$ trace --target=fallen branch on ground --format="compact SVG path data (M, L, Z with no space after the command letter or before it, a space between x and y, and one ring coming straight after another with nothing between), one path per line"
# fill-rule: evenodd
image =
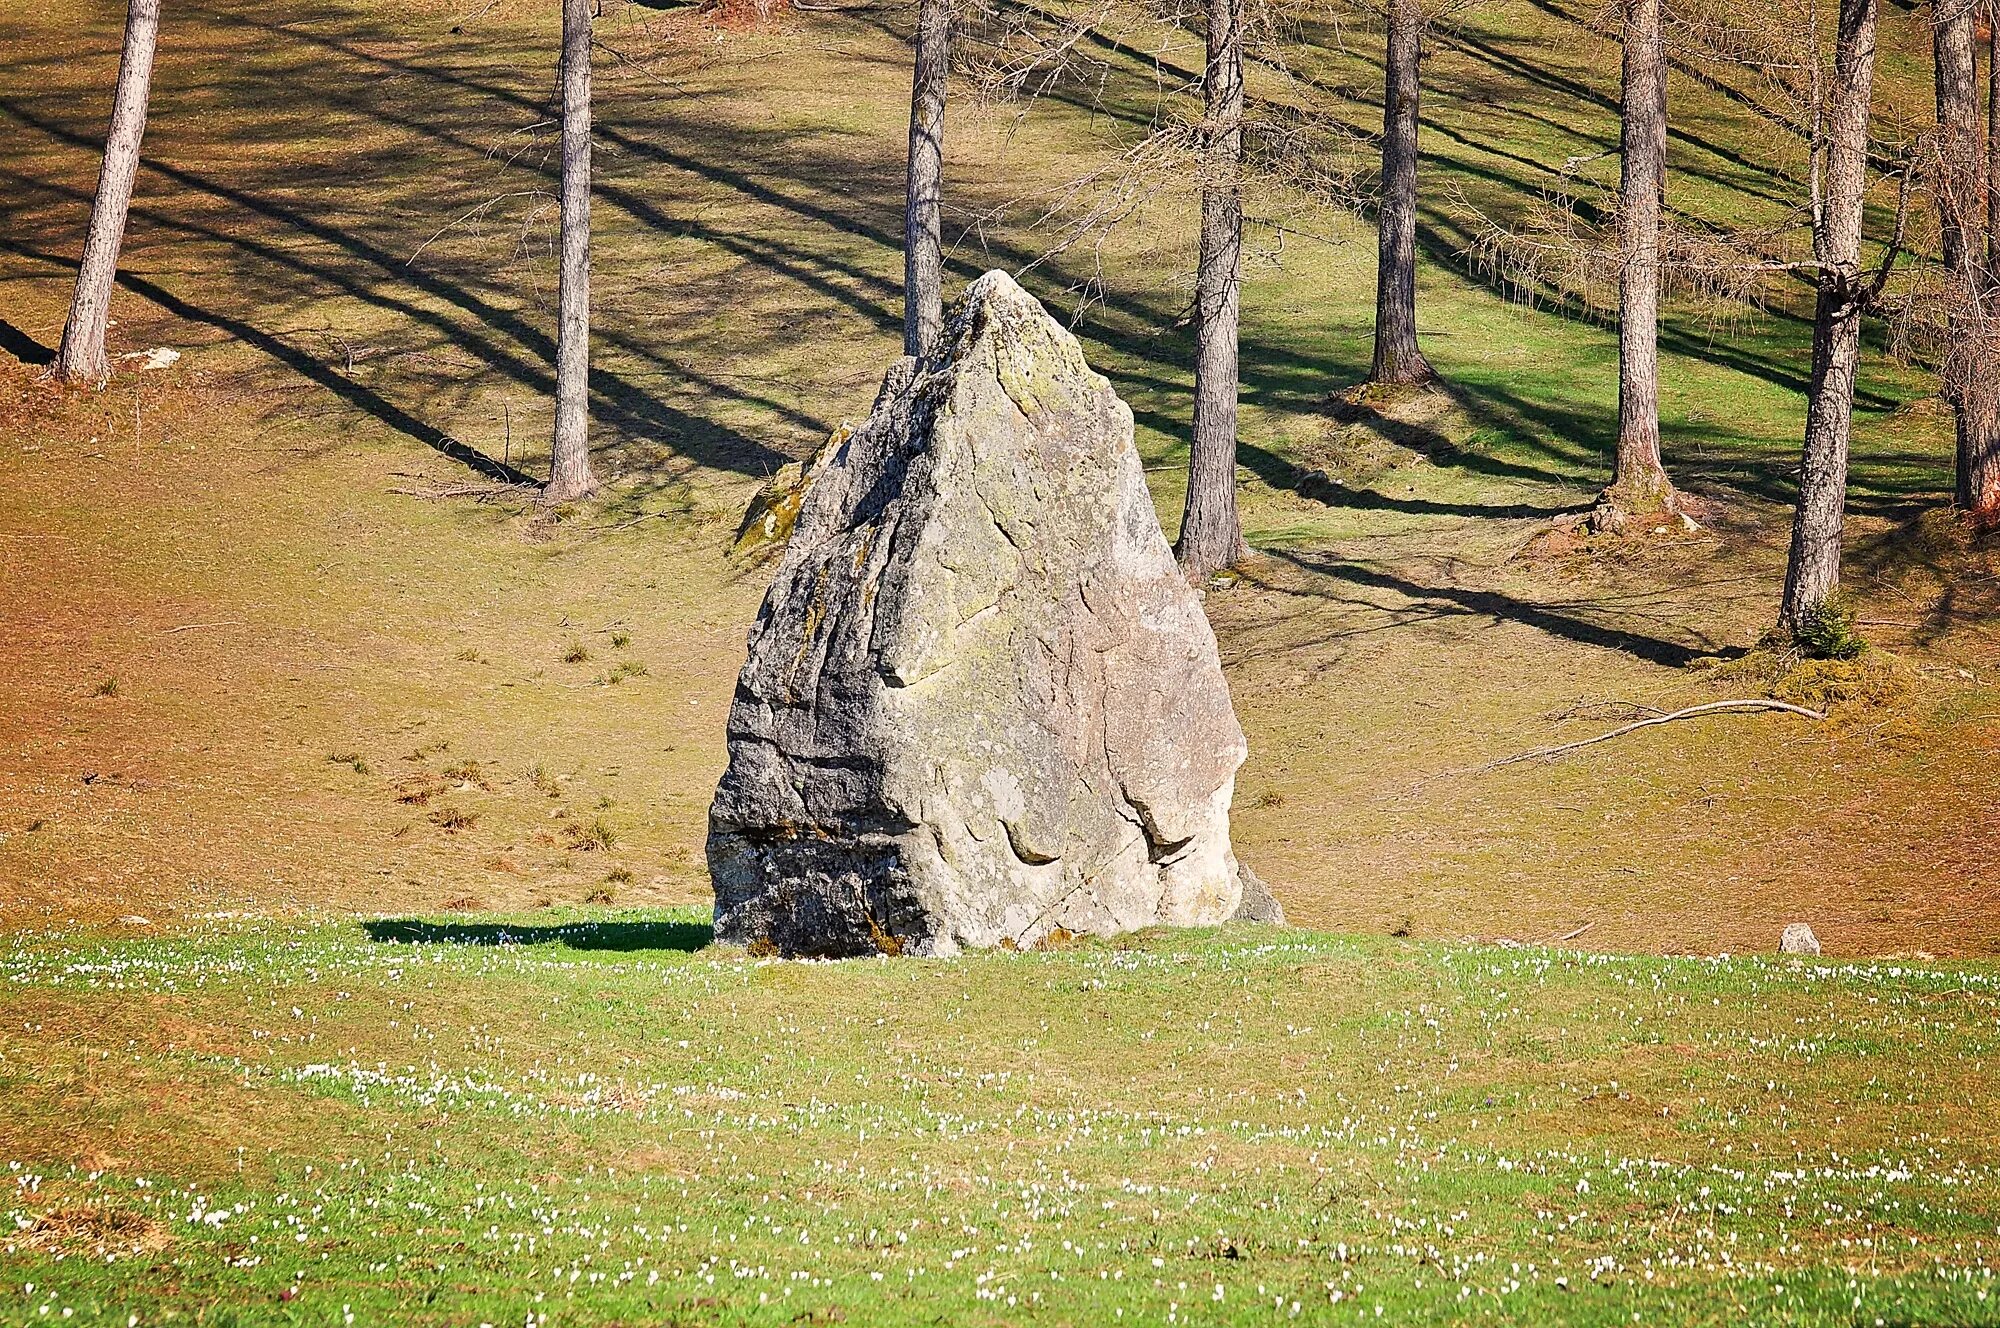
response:
M1705 714L1732 711L1782 711L1818 721L1826 718L1825 713L1800 706L1769 699L1737 699L1703 704L1634 722L1584 740L1537 749L1507 757L1471 768L1464 773L1480 773L1531 760L1551 758L1621 737L1639 730Z
M159 634L163 635L170 635L197 630L244 625L240 620L223 620L213 622L191 623L166 629Z

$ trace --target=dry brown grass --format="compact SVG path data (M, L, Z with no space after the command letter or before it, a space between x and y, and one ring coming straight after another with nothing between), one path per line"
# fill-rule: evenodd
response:
M1734 660L1708 662L1704 672L1718 684L1741 690L1743 684L1769 698L1827 713L1830 718L1851 719L1865 711L1895 707L1911 700L1922 679L1917 669L1899 656L1879 649L1868 649L1854 659L1811 659L1789 649L1761 646Z
M165 1224L136 1212L104 1205L85 1205L48 1210L36 1216L28 1227L11 1238L22 1247L51 1255L96 1257L156 1254L173 1243L174 1237Z

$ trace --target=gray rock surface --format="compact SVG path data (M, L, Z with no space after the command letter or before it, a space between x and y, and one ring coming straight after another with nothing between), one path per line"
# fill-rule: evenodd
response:
M1110 934L1153 924L1210 925L1236 917L1245 895L1227 830L1234 775L1247 753L1201 603L1177 570L1145 485L1128 408L1087 364L1076 341L1004 273L973 282L936 358L895 366L869 419L811 463L791 538L751 636L728 726L729 764L712 804L708 850L719 940L790 955L939 954L1005 944L1029 947L1053 931Z
M1782 933L1780 947L1781 953L1816 955L1821 954L1821 946L1809 925L1802 923L1794 923L1787 926Z
M1239 863L1239 876L1242 886L1242 897L1237 911L1231 918L1231 922L1279 926L1287 926L1287 921L1282 906L1263 881L1246 866Z

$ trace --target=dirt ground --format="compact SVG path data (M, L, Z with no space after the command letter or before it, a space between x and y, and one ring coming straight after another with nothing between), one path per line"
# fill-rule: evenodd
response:
M615 481L609 501L545 515L517 494L479 501L459 438L531 471L545 431L546 298L531 245L446 235L435 277L405 258L492 182L434 200L418 137L475 162L508 136L454 98L531 117L546 80L500 53L415 75L414 38L238 14L198 9L209 62L238 42L248 67L297 42L328 58L326 138L366 142L367 173L349 156L275 166L264 151L303 110L242 101L261 67L199 77L193 52L163 57L162 117L115 308L114 352L169 344L184 357L159 373L127 365L105 393L59 393L36 377L57 333L92 163L88 105L51 118L64 79L87 82L108 30L56 40L53 21L8 20L4 107L25 129L9 148L0 424L0 929L177 922L224 912L460 910L701 901L705 805L722 762L721 723L766 568L729 552L737 516L763 474L865 404L892 346L893 257L831 210L882 170L860 147L807 184L726 177L726 140L674 178L656 250L634 174L675 135L608 132L600 420ZM2000 789L2000 654L1991 563L1936 544L1919 523L1950 438L1936 415L1888 401L1865 427L1849 572L1869 635L1900 660L1886 704L1844 703L1824 725L1774 713L1694 719L1546 762L1474 769L1497 758L1612 728L1640 712L1762 692L1703 663L1753 646L1774 611L1785 515L1763 484L1783 455L1743 468L1686 444L1712 510L1704 529L1579 548L1548 538L1551 517L1589 500L1588 468L1423 447L1419 434L1468 435L1480 422L1449 401L1404 403L1395 419L1359 419L1259 387L1246 417L1275 442L1248 454L1244 504L1261 555L1210 606L1253 754L1239 782L1236 843L1301 925L1667 952L1770 950L1785 922L1807 920L1834 954L2000 955L2000 873L1989 847ZM801 91L783 110L882 148L900 74L890 39L855 26L823 49L795 39L783 76ZM1159 440L1171 391L1113 345L1170 518L1179 480ZM826 247L801 254L761 211L822 208ZM1348 244L1299 281L1365 291L1369 256ZM202 99L227 97L255 134L198 142ZM712 76L724 110L774 68L746 59ZM1553 337L1495 298L1466 315ZM1277 345L1309 299L1272 312ZM873 82L831 85L833 59Z

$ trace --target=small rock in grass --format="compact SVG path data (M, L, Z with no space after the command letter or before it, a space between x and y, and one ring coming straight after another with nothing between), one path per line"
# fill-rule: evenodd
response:
M1803 923L1794 923L1787 926L1782 934L1780 947L1781 953L1815 955L1821 954L1821 946L1810 927Z

